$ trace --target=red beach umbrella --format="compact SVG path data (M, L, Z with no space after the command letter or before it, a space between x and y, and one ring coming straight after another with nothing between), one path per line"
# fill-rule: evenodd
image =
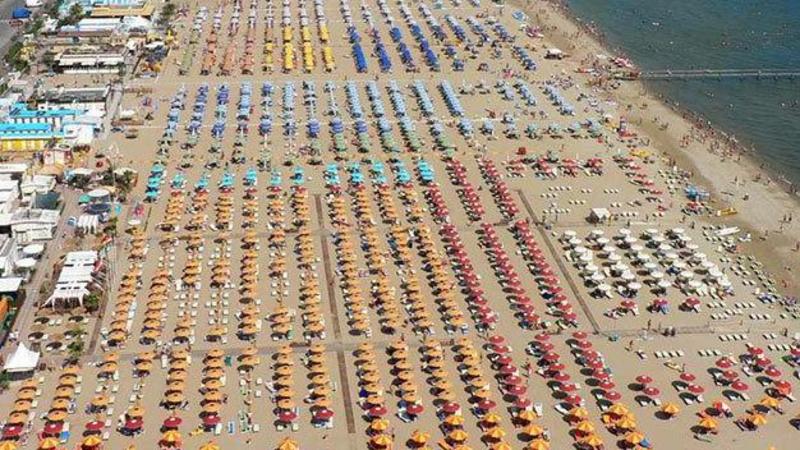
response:
M518 376L514 375L510 375L503 380L503 383L507 385L518 385L522 383L522 378Z
M577 331L572 334L572 337L578 340L583 340L587 338L588 336L586 332L581 331Z
M722 375L727 380L731 381L735 380L739 378L739 373L734 370L730 369L728 369L724 371L723 370Z
M203 425L206 427L213 427L217 425L221 422L221 420L220 416L216 415L208 415L204 417L203 418Z
M166 428L168 428L172 429L176 428L182 423L182 419L180 417L176 416L171 416L164 420L163 425Z
M492 344L496 345L500 345L504 343L505 342L505 338L503 336L499 335L494 335L489 338L489 342Z
M653 380L652 376L646 375L640 375L636 377L636 380L639 384L646 385L650 384Z
M556 380L556 381L563 382L567 381L571 378L569 374L565 372L559 372L552 378Z
M692 393L696 395L702 394L704 392L704 388L702 386L695 384L690 384L687 389Z
M103 429L105 425L103 422L95 420L95 421L88 422L85 427L86 430L91 432L95 432L99 431Z
M388 410L385 406L375 406L377 407L373 407L368 410L368 415L371 417L381 417L387 414Z
M326 421L330 419L334 416L334 412L331 410L327 408L321 408L316 411L313 415L313 419L316 421Z
M481 410L486 411L494 409L497 405L496 402L490 399L484 399L477 403L477 408Z
M764 373L771 378L778 378L782 375L781 371L774 366L771 366L766 369Z
M281 422L286 423L290 423L297 419L298 415L293 411L283 411L278 414L278 420Z
M733 382L730 386L733 389L737 391L742 392L749 390L749 386L745 383L740 380L738 380Z
M615 388L615 384L613 381L609 380L604 380L599 383L598 387L606 391L610 390Z
M644 394L650 397L658 397L660 394L660 390L652 386L647 386L643 391Z
M406 408L407 413L413 416L415 416L420 414L424 411L424 407L422 404L416 403L412 403L414 404L409 404Z
M549 352L544 355L542 359L543 359L548 362L555 362L559 360L560 356L560 355L554 352Z
M8 425L3 428L2 435L4 439L11 439L19 437L23 431L23 427L20 425Z
M696 378L696 376L688 372L682 372L679 377L682 381L689 383L693 382Z
M455 413L461 409L459 408L461 408L459 404L454 402L448 402L443 405L441 409L446 413L451 414Z
M716 361L716 366L723 369L727 369L731 367L732 367L733 363L732 362L729 358L725 357L721 358Z
M789 394L792 392L792 385L789 381L785 380L778 380L773 382L773 384L775 388L784 393Z
M47 435L55 435L60 434L64 427L64 422L49 422L45 424L43 429L43 433Z
M621 395L618 391L610 390L612 391L607 391L604 395L605 398L610 401L614 402L620 400L622 396Z
M140 418L133 418L127 420L124 425L124 428L128 430L135 431L141 429L143 425L143 420Z
M507 388L506 391L508 393L515 396L520 396L525 394L526 393L526 389L524 386L520 385L515 385Z

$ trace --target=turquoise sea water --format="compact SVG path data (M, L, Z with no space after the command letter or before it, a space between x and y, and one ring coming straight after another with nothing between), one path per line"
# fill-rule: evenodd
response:
M587 22L596 24L610 45L624 51L642 69L702 69L745 68L800 69L800 0L566 0L574 14ZM649 86L686 108L700 114L725 131L735 134L740 141L753 146L759 159L794 181L800 184L800 81L749 80L701 80L662 82L650 81Z

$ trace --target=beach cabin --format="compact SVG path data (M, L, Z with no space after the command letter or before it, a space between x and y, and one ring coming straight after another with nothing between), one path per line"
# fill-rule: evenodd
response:
M588 217L587 216L587 221L591 223L603 223L608 222L611 218L611 214L609 210L605 208L592 208Z
M64 138L64 134L60 131L56 131L52 125L47 123L0 123L0 151L5 152L24 152L41 151Z

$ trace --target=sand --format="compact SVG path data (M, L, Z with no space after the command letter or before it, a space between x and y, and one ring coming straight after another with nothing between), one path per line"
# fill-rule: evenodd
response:
M797 245L800 240L800 227L782 221L786 216L795 212L798 206L798 197L790 193L749 154L724 156L711 150L714 139L710 138L701 143L694 139L689 146L682 145L682 139L691 133L693 123L646 89L642 82L623 82L620 87L609 94L622 105L632 106L623 113L649 137L666 158L673 159L683 168L692 172L692 181L713 193L717 208L734 207L740 213L726 221L748 227L763 245L752 245L751 251L760 256L794 289L798 288L798 276L796 272L784 270L798 261ZM525 6L532 16L536 16L548 30L547 36L554 44L570 50L572 60L577 61L599 54L614 55L613 51L606 48L591 34L577 25L559 5L542 2L535 7ZM776 253L780 255L779 259L765 257ZM719 139L722 149L727 146Z
M535 72L521 72L539 103L526 108L515 90L515 100L504 100L495 82L502 80L501 65L521 71L507 44L495 60L484 46L462 72L454 72L446 61L441 72L404 73L392 49L393 75L379 74L373 56L369 74L355 74L348 44L333 45L338 69L327 75L319 66L311 73L257 73L249 76L199 76L199 52L188 75L180 77L173 61L156 80L135 80L125 85L152 87L153 119L140 128L137 140L112 132L96 149L118 148L113 164L137 169L140 178L121 217L124 224L140 204L146 258L131 257L134 236L122 232L110 257L110 297L101 316L87 321L87 331L99 337L81 360L81 392L71 397L69 447L76 445L85 423L96 417L84 411L97 391L114 397L113 412L103 414L105 448L155 448L162 435L160 425L171 413L164 406L173 348L189 350L185 408L177 410L185 449L194 449L213 439L222 448L275 448L286 436L299 442L302 449L369 448L368 422L359 400L365 342L373 345L374 373L384 394L394 448L402 448L416 429L430 434L431 449L447 438L436 412L442 405L439 383L447 382L464 415L469 448L484 448L481 417L470 410L476 393L459 353L467 342L477 350L475 372L485 381L510 448L525 448L526 441L514 425L516 413L489 336L500 336L532 403L540 405L543 415L534 422L548 429L553 448L570 448L574 435L561 413L566 396L557 380L526 373L525 366L544 364L528 348L540 332L545 331L608 449L624 438L602 426L602 393L591 370L581 365L579 345L597 349L640 430L658 447L703 448L722 445L725 449L790 448L796 405L783 400L785 415L772 414L758 432L742 432L729 420L721 420L720 433L708 443L693 438L691 429L702 412L730 389L713 383L713 364L722 355L745 355L749 345L760 346L789 381L793 369L784 359L793 341L797 310L758 299L761 292L784 292L768 258L748 257L766 245L761 242L741 243L734 254L716 234L717 220L680 214L686 180L660 159L622 158L638 145L618 139L611 125L602 125L607 144L589 137L587 130L533 139L505 137L500 115L513 112L521 133L528 123L568 125L600 115L589 103L592 98L609 111L625 101L609 102L606 95L564 78L575 71L575 56L562 61L544 60L544 49L560 41L527 40L506 6L500 22L527 44L541 67ZM423 146L422 152L382 152L364 83L375 79L389 119L395 116L388 92L389 79L396 79ZM224 196L218 186L235 146L235 109L241 81L253 84L253 109L243 153L247 162L227 166L233 176L230 229L220 234L216 209ZM247 215L245 203L258 208L255 231L258 272L255 290L257 331L249 341L239 333L250 298L241 293ZM202 421L206 354L215 348L230 358L223 366L219 432L195 432ZM326 334L310 341L325 344L321 365L312 369L303 313L311 305L300 295L302 283L312 279L319 283L318 312ZM127 340L107 343L123 275L129 270L142 271L135 288L136 307L126 320ZM275 429L279 405L269 388L291 360L292 400L298 407L297 431ZM454 150L450 156L432 148L434 139L408 82L421 79ZM296 151L309 143L304 128L308 113L302 102L304 80L315 82L322 165ZM221 146L220 167L208 169L216 91L224 81L231 89L228 120ZM672 270L667 260L685 260L693 278L708 290L695 312L679 307L691 294L678 272L662 276L670 281L665 293L656 292L654 272ZM368 153L357 152L343 81L356 80L372 143ZM58 370L33 376L42 381L24 449L33 448L58 385ZM319 370L328 371L333 428L312 427L309 394ZM308 204L306 229L312 261L302 261L295 250L299 232L290 196L296 167L304 171L302 199ZM632 311L613 315L624 299L616 287L630 284L611 272L612 259L592 237L601 235L641 286ZM447 78L455 90L475 88L475 94L458 93L459 102L477 130L469 139L460 134L436 84ZM164 158L156 154L171 99L182 85L188 90L175 141ZM196 93L202 82L211 86L198 144L193 149L181 149ZM682 412L669 422L659 416L657 406L642 404L635 377L650 374L661 401L679 404ZM575 246L591 247L598 270L615 289L610 299L592 295L596 289L576 255ZM538 331L524 326L508 274L499 275L503 264L511 268L541 320ZM298 95L293 103L300 130L293 141L282 135L281 90L292 80ZM257 131L263 80L272 82L274 128L265 145ZM325 113L333 98L346 125L347 152L335 155ZM750 375L736 368L747 382L750 400L728 401L738 418L770 389L762 374ZM425 411L409 424L398 416L403 378L411 380ZM143 433L132 439L115 430L119 416L135 404L145 408ZM163 306L147 324L145 315L153 278L162 271L170 273ZM542 81L556 78L565 98L576 105L577 116L562 116L545 96ZM705 390L705 402L688 404L677 380L680 368L696 375ZM256 165L264 146L269 150L275 175L259 170L256 190L246 199L245 173ZM156 202L143 203L150 168L160 158L167 172ZM466 28L465 17L498 12L493 5L449 7L432 13L441 21L451 11ZM483 312L462 281L468 269L457 258L468 258L486 298ZM602 158L602 174L581 169L568 176L566 159ZM399 226L417 236L404 257L387 238ZM356 277L348 287L344 284L342 238L349 236ZM697 253L723 273L735 295L721 295ZM181 198L173 240L162 228L170 198ZM566 297L565 304L547 303L545 264ZM162 350L147 374L134 374L140 351ZM606 207L619 217L607 223L590 225L585 219L594 207ZM513 230L527 225L542 257L536 261ZM229 285L212 288L212 270L222 261L230 262ZM119 359L116 378L100 379L104 359L113 350ZM553 176L546 176L536 161L550 152L562 159ZM200 260L199 285L180 285L189 261ZM342 189L340 194L323 180L326 165L337 163ZM325 7L333 36L344 35L337 4ZM275 314L288 314L292 337L273 335ZM434 377L426 351L439 342L443 372ZM199 196L194 187L205 173L209 178L207 206L191 206ZM251 344L261 359L251 371L242 366L239 356ZM392 334L385 328L388 305L396 305L401 322ZM146 111L140 94L123 95L122 108ZM444 237L450 223L464 244L462 254ZM380 278L392 293L378 302L370 289ZM643 248L636 251L614 238L624 232L636 237ZM653 134L650 152L669 151L669 140ZM477 129L494 112L495 136L482 135ZM428 184L419 176L420 159L431 165L434 181ZM647 310L658 297L670 302L667 315ZM178 329L188 319L192 345L181 342ZM641 173L661 194L648 194L634 174ZM243 431L241 418L248 413L260 432ZM646 236L663 236L675 249L650 244ZM363 188L351 185L348 170L364 174ZM441 257L443 271L433 278L430 256ZM197 232L187 230L194 215L207 216ZM495 196L505 186L515 213ZM575 314L574 324L561 330L558 324L569 311ZM487 332L478 325L486 313L497 321ZM16 382L0 399L10 405L19 386ZM263 21L258 22L255 59L259 62ZM638 251L656 264L654 271L636 261ZM401 150L405 143L395 121L391 132ZM211 329L222 324L224 339L211 341ZM409 183L400 183L398 162L411 174ZM469 184L483 214L465 199ZM465 328L452 327L453 313L463 314ZM185 174L186 186L169 186L178 172ZM389 348L407 344L407 355L401 359ZM154 343L140 338L149 327L157 331ZM180 167L183 153L194 154L191 167ZM326 81L335 79L337 87L330 95L322 90ZM572 332L586 331L588 344L579 344ZM46 358L57 363L65 353L48 350ZM417 279L418 298L411 302L411 278ZM366 305L351 310L358 289ZM45 325L42 331L55 335L64 325ZM571 230L581 244L571 244L562 237ZM661 117L676 121L670 132L683 123L665 110ZM691 240L670 239L679 227ZM489 72L476 70L481 60L493 65ZM380 34L388 42L388 28L381 22ZM659 334L675 326L676 338ZM378 161L383 164L385 183L380 182ZM290 357L277 356L290 343ZM222 42L231 5L226 6ZM660 107L648 99L648 113ZM195 232L200 247L188 244ZM550 11L548 20L566 20ZM366 27L353 15L362 35ZM243 29L233 40L242 45ZM491 163L499 178L488 176ZM488 239L485 230L494 230L494 241ZM423 326L422 311L431 323Z

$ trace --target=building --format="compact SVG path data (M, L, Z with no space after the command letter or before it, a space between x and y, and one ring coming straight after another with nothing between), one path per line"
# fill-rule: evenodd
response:
M0 231L9 232L18 243L22 245L38 241L49 240L53 238L53 234L60 218L60 211L56 210L36 209L19 209L11 213L0 214Z
M19 181L6 177L0 177L0 213L10 213L17 205L20 196Z
M60 128L65 121L75 121L79 116L83 114L83 111L73 108L68 108L34 109L35 110L28 109L27 104L23 103L17 103L11 109L8 115L5 119L7 123L16 124L28 124L35 123L40 124L42 123L51 125L54 128Z
M140 1L142 0L109 0L108 4L104 6L96 5L91 10L90 16L95 18L100 17L116 17L137 16L147 18L152 17L155 11L155 7L152 0ZM115 4L111 4L110 1L115 1Z
M94 251L79 251L67 253L52 295L46 301L43 306L49 306L53 308L60 306L77 306L83 304L83 299L93 291L104 286L104 275L101 262L98 253Z
M63 139L64 135L62 131L57 130L51 125L47 123L0 123L0 151L9 151L13 152L26 151L41 151L53 144Z
M68 49L55 56L54 61L55 63L54 68L57 72L66 73L115 73L125 67L126 58L128 51L125 46L85 46L77 49Z
M15 268L15 263L18 258L18 254L16 241L12 237L5 235L0 235L0 276L5 277L12 276Z
M107 111L109 105L111 89L109 85L91 87L50 89L36 97L34 101L38 110L49 110L67 108L83 111L92 116L104 117Z
M17 163L0 163L0 177L4 178L8 178L14 180L21 180L24 176L28 169L28 164L24 162Z

